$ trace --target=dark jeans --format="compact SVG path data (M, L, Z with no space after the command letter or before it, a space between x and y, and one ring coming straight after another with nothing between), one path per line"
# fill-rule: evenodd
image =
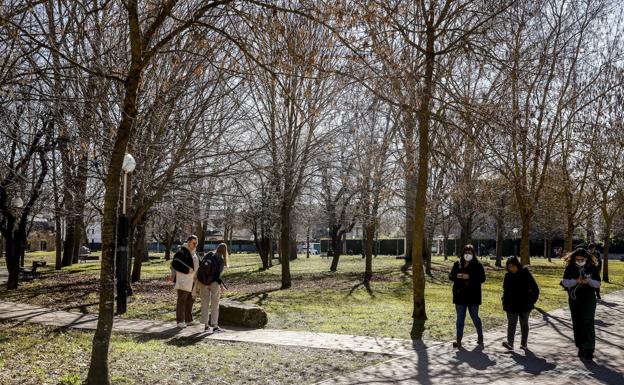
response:
M518 320L520 321L521 337L521 345L526 346L528 341L529 325L529 319L530 311L526 311L528 312L516 313L507 312L508 325L507 332L507 341L509 345L513 346L514 344L515 333Z
M192 310L194 299L191 294L191 292L181 290L177 290L176 318L177 323L181 323L184 322L189 323L193 321Z
M457 338L460 339L463 337L463 333L464 329L466 313L468 311L475 327L477 331L478 337L479 339L483 339L482 322L478 315L479 305L460 305L456 304L457 322L456 320Z
M595 319L596 299L592 292L591 296L587 296L575 300L569 299L569 302L573 327L575 344L579 350L585 354L593 354L595 349L595 327L594 323Z

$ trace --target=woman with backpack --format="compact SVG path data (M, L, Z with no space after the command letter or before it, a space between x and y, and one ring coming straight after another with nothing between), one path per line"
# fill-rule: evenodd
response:
M508 322L507 335L507 341L503 342L503 346L509 350L513 350L516 327L519 319L521 332L521 349L527 349L529 326L529 315L539 297L539 288L533 276L527 268L523 268L517 257L511 257L507 259L506 266L507 273L505 275L503 285L503 296L502 298L503 308L507 315Z
M197 284L196 293L201 297L201 323L205 325L205 331L214 332L220 332L223 330L218 326L219 314L219 303L221 294L226 288L221 278L224 267L229 266L228 259L227 245L222 243L217 246L216 251L207 253L200 263L197 278Z
M461 348L466 314L467 310L468 311L477 331L479 345L483 345L483 336L482 323L479 317L478 312L482 297L481 289L481 285L486 279L484 269L482 265L475 257L476 254L473 246L469 244L464 247L460 256L460 260L454 263L449 279L454 282L453 287L453 302L455 305L457 316L456 324L457 336L457 340L453 344L454 347Z
M592 360L595 348L595 329L596 291L601 285L601 279L599 273L591 255L585 249L579 248L566 257L566 267L561 284L565 287L568 292L575 344L578 349L578 357L584 360Z

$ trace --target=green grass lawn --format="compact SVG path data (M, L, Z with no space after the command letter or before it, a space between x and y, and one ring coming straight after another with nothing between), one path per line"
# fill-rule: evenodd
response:
M403 261L391 257L381 256L373 260L374 276L370 292L360 284L365 262L358 256L342 256L337 273L329 273L330 260L311 255L310 259L303 257L291 262L293 288L279 291L281 266L277 265L267 271L259 271L260 261L257 255L235 254L231 256L231 267L224 272L224 279L230 289L226 294L227 298L257 304L265 308L269 316L268 328L407 338L411 329L412 291L411 276L401 273L399 269ZM43 278L25 284L16 292L0 292L0 298L83 312L97 312L99 262L74 265L54 274L49 266ZM127 317L133 318L173 320L175 300L172 286L163 279L169 271L169 265L165 260L157 259L148 261L143 267L143 280L133 286L135 294L129 303ZM426 290L427 320L425 338L432 340L448 340L454 337L455 312L452 303L451 282L447 279L454 257L445 262L442 257L433 257L433 275L427 277ZM541 289L541 295L537 305L540 310L549 311L567 305L567 296L558 284L564 269L560 260L551 262L540 258L532 260L532 270ZM506 321L500 299L504 271L493 266L493 261L485 261L487 279L483 287L483 304L480 312L486 329L503 325ZM624 262L610 260L611 283L604 283L603 293L624 288ZM475 331L468 320L466 334Z
M234 343L187 338L168 340L151 339L145 336L134 336L114 333L111 339L109 362L112 383L118 385L187 384L304 384L313 383L378 363L389 358L382 355L299 348L243 343ZM39 385L43 384L78 385L86 378L90 358L92 333L75 330L65 331L39 325L8 323L0 323L0 385Z

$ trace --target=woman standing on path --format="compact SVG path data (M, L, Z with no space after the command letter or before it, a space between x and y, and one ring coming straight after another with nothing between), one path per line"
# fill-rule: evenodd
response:
M561 284L567 289L569 296L569 303L573 327L575 345L578 349L578 357L584 360L592 360L595 348L595 325L594 327L596 304L596 290L600 288L601 284L601 279L592 257L585 249L579 248L566 257L567 264Z
M224 267L229 266L228 259L227 244L221 243L214 252L208 253L201 262L198 277L196 292L201 298L201 323L205 325L205 331L220 332L223 330L218 326L219 314L219 305L220 297L225 287L221 277Z
M529 326L529 316L539 296L539 288L533 276L527 268L523 268L517 257L512 257L507 259L506 266L507 273L505 275L503 285L503 308L507 315L508 322L507 335L507 341L503 342L503 346L509 350L513 350L516 327L518 320L520 321L521 335L521 349L527 349Z
M194 235L191 235L174 256L171 265L173 278L175 281L175 288L177 292L176 315L176 320L178 328L185 328L186 326L196 324L192 318L192 309L194 301L192 294L194 286L195 278L199 263L196 253L196 247L199 239Z
M473 246L469 244L464 247L459 260L453 266L449 279L454 282L453 287L453 303L455 304L457 316L456 324L457 334L457 339L452 346L460 348L463 335L466 313L468 311L478 334L478 344L483 345L483 336L482 323L479 317L478 312L482 297L481 289L481 285L485 280L485 272L483 266L475 257L475 251Z

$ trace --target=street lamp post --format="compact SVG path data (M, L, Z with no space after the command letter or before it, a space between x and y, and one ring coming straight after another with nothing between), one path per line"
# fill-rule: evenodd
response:
M10 204L14 209L18 210L22 208L24 204L23 200L19 197L16 197L11 200ZM15 221L12 229L11 230L14 241L21 242L21 237L16 229L17 221ZM24 267L24 250L20 247L14 247L14 250L21 250L21 255L17 256L21 259L19 260L20 267ZM20 216L16 213L15 218Z
M117 314L123 314L127 311L128 279L128 247L129 225L129 220L126 214L127 188L127 177L129 173L133 172L136 166L136 161L130 154L126 154L124 158L122 166L123 172L123 185L122 214L119 218L118 223L116 256L117 288Z
M518 257L518 232L519 232L518 228L513 228L512 233L513 231L514 237L514 256Z

